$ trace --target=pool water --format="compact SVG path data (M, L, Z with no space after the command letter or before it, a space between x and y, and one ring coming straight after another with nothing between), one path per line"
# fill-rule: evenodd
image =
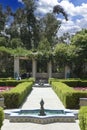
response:
M22 110L18 112L17 111L18 115L37 115L38 116L40 112L40 110L38 109L34 110ZM66 114L64 110L53 110L45 109L44 111L46 115L53 115L64 114L65 115Z

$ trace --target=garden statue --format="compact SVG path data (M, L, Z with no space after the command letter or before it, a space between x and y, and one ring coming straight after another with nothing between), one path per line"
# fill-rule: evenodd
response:
M45 116L46 115L44 111L44 106L43 108L44 103L43 99L42 98L40 102L40 106L41 106L39 115L41 116Z

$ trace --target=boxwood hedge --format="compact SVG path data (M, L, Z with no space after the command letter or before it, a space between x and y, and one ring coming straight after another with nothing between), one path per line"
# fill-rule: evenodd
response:
M18 80L6 78L2 78L2 80L0 77L0 86L15 86L19 84L19 83L26 82L33 82L34 84L35 80L36 79L32 78L27 79L29 78L26 79Z
M17 85L17 86L12 89L8 91L5 91L2 93L4 97L4 101L6 108L16 108L20 106L23 102L29 93L31 92L32 88L33 82L24 82Z
M75 86L82 87L87 87L87 80L82 80L78 78L74 79L73 78L67 79L62 79L50 78L49 81L50 85L52 82L61 82L66 84L71 87L77 87Z
M79 99L82 98L87 97L87 91L77 91L75 90L71 87L64 83L60 82L52 82L51 84L54 90L61 100L66 108L72 109L76 109L79 108Z
M79 117L79 123L81 130L87 130L87 106L82 106L84 107L80 107L82 108L80 109L78 117Z
M2 126L3 125L4 115L3 108L0 107L0 130Z

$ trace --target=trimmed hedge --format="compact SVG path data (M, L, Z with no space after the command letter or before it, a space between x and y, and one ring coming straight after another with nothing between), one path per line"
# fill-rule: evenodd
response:
M4 116L3 108L0 107L0 128L1 128L3 124Z
M79 108L79 99L82 98L87 97L87 91L77 91L75 90L71 87L70 87L64 83L60 82L52 82L52 84L51 84L54 90L60 99L63 103L65 107L71 109L75 109Z
M33 82L34 84L35 80L34 78L25 79L21 80L9 79L7 78L3 79L4 78L0 79L0 86L15 86L19 84L19 83L26 82Z
M79 112L78 119L79 117L79 123L81 130L87 130L87 106L84 106L83 108L82 106Z
M33 82L26 82L18 84L15 88L14 88L8 91L6 91L2 93L4 97L4 101L6 108L17 108L21 105L22 105L23 102L29 93L31 92L32 88Z
M0 80L0 86L15 86L22 82L21 80Z
M73 78L71 79L62 79L50 78L49 81L50 85L52 82L61 82L66 84L71 87L78 87L76 86L81 87L87 87L87 80L76 79L78 78L74 79Z

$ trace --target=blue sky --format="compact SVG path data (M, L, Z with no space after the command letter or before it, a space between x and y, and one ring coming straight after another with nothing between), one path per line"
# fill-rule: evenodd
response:
M87 3L87 0L70 0L75 6L80 5L83 3Z
M62 20L62 25L58 33L58 35L61 35L66 32L71 32L69 33L73 34L78 31L82 29L83 28L87 28L87 0L38 0L38 6L37 10L36 10L38 14L45 14L50 11L52 11L54 5L55 5L59 4L64 8L68 15L68 19L70 20L66 21L65 21L64 17L63 19L57 18L61 20ZM12 10L16 10L18 7L22 7L23 5L23 4L22 0L0 0L0 5L1 3L4 7L4 9L7 5L11 6Z
M1 3L4 7L5 8L7 6L9 6L13 9L11 10L16 10L17 8L22 6L22 3L20 2L17 1L19 0L0 0L0 5Z

